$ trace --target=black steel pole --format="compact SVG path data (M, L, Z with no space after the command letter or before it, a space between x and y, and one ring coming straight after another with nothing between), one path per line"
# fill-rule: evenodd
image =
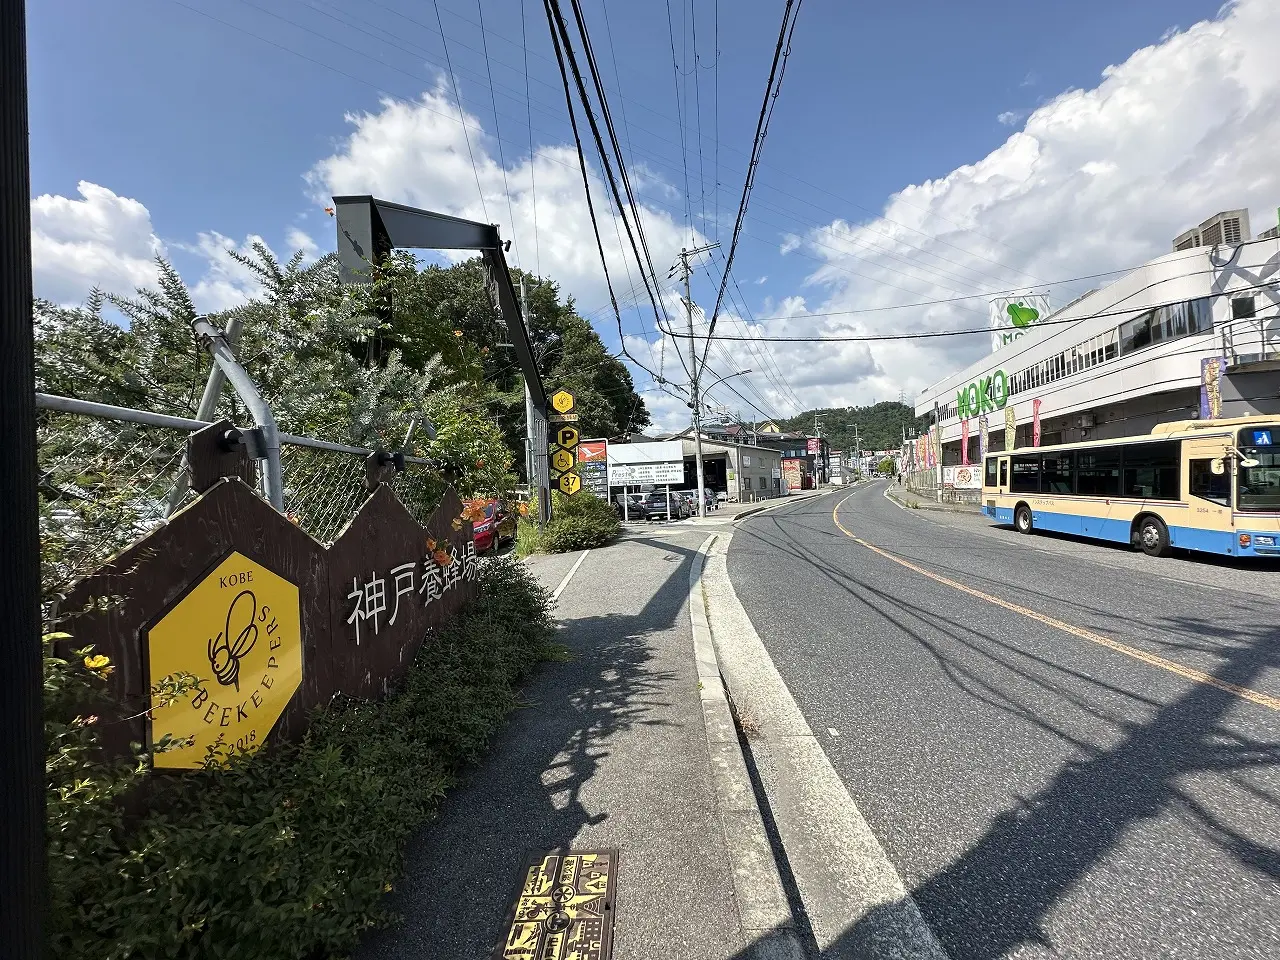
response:
M42 697L39 597L39 549L36 468L26 50L24 0L0 0L0 546L0 782L0 956L17 960L35 960L43 954L42 912L45 899Z

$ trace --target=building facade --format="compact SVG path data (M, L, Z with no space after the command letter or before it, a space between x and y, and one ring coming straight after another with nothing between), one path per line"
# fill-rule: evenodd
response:
M917 415L935 419L940 428L941 464L934 455L929 466L978 464L984 421L988 450L1140 435L1167 421L1280 413L1280 238L1246 240L1241 243L1191 247L1157 258L1052 315L1014 342L923 391L916 404Z

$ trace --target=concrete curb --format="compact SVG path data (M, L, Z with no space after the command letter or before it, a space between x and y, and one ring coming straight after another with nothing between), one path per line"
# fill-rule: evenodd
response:
M803 502L833 493L844 488L833 487L814 494L798 497L775 498L766 504L742 512L731 518L730 523L736 524L740 521L764 512Z
M895 960L947 960L947 956L923 918L904 883L840 779L791 694L736 595L727 572L727 544L731 536L707 550L701 600L716 625L712 641L720 657L724 685L743 709L749 709L760 728L749 744L763 794L820 955L833 960L864 960L871 957Z
M980 514L980 507L976 504L971 506L965 505L940 503L932 501L917 499L915 508L940 512L968 514ZM911 503L894 495L891 488L887 488L885 493L886 497L904 508L913 509Z
M722 679L709 624L701 579L708 552L718 535L712 534L701 544L689 571L689 606L703 715L718 807L734 877L734 894L748 947L745 956L758 960L803 960L805 954L759 808Z

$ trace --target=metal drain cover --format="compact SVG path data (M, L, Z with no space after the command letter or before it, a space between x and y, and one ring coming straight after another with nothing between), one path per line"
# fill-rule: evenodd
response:
M494 953L495 960L607 960L611 957L617 856L616 849L558 851L532 856L526 863L521 890L509 918L505 938Z

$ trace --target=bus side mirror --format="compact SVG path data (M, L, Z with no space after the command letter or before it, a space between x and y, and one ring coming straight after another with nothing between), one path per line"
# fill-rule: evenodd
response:
M1211 461L1211 472L1215 475L1223 475L1225 472L1225 466L1223 458L1216 458Z

